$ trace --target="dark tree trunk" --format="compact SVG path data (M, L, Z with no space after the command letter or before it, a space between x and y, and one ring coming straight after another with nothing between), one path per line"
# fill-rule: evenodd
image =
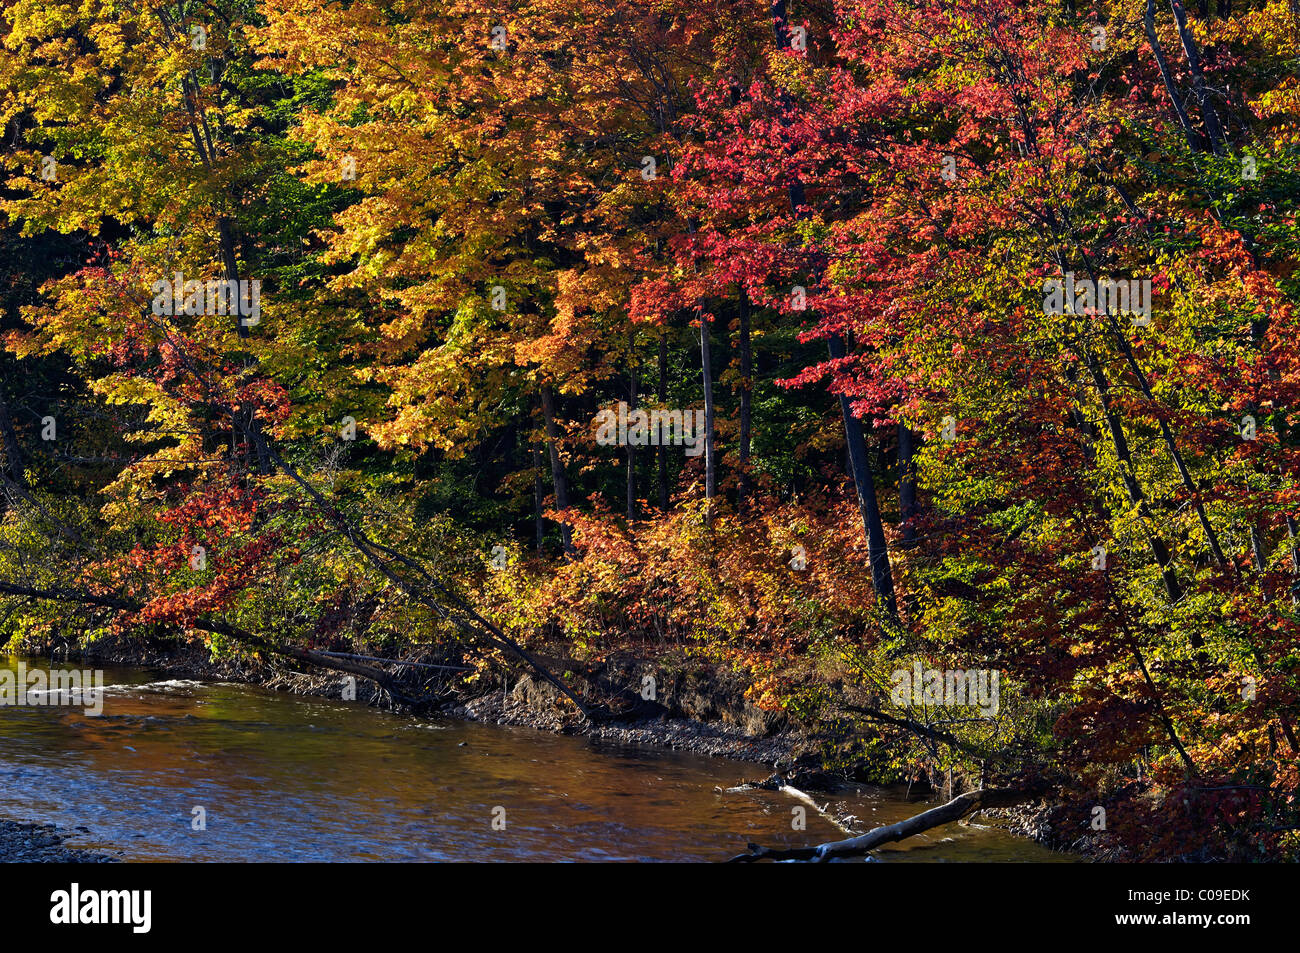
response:
M549 385L541 387L540 396L549 450L555 498L555 507L561 514L569 508L567 479L560 454L560 432L556 421L553 391ZM563 548L566 555L572 555L574 551L572 546L571 529L566 522L561 521L560 526Z
M661 444L656 448L658 496L660 510L667 511L669 503L669 491L667 461L667 448ZM657 398L661 408L665 406L667 401L668 353L668 341L666 332L660 335L658 355L658 375Z
M1093 354L1085 349L1084 361L1095 387L1114 452L1121 465L1121 474L1130 502L1136 507L1141 518L1149 546L1160 570L1170 603L1176 603L1184 593L1173 568L1170 550L1157 531L1157 523L1135 474L1130 451L1123 425L1114 409L1109 384L1100 363ZM1200 636L1194 632L1191 639L1194 648L1200 645Z
M739 301L740 309L739 336L741 387L740 395L739 446L739 465L740 473L738 493L738 510L744 509L750 488L749 464L751 452L752 382L753 378L750 318L750 302L746 291L742 288Z
M1171 6L1189 68L1194 92L1197 98L1210 148L1217 155L1223 155L1225 135L1205 80L1195 39L1188 27L1182 0L1171 0Z
M861 515L866 532L874 589L885 611L892 620L897 620L897 609L889 557L872 474L869 468L865 442L860 421L853 415L848 396L841 394L839 398L852 465L854 481ZM830 356L837 359L845 356L842 339L835 335L830 342Z
M1296 540L1299 534L1296 521L1292 516L1288 515L1286 519L1288 534L1288 539L1291 551L1293 584L1292 589L1292 603L1300 603L1300 543Z
M848 397L841 396L839 400L854 483L868 543L875 592L890 618L896 622L898 616L886 541L880 519L874 483L868 466L865 439L860 421L853 415ZM772 0L771 9L775 39L779 49L788 49L790 44L786 6L784 0ZM805 193L802 181L796 176L788 183L788 195L792 211L800 218L807 213L803 210ZM827 339L832 358L842 358L845 354L844 340L837 334L833 334Z
M701 361L703 376L706 473L706 520L711 520L713 513L713 503L716 493L716 451L714 435L714 417L713 380L711 356L710 325L701 308L696 308L699 319L701 343Z
M544 545L545 527L543 514L545 496L542 475L542 462L540 449L535 444L530 447L534 474L535 531L536 541L536 548L539 554L543 552Z
M626 449L627 454L626 465L626 518L630 521L636 518L636 449L629 440ZM635 333L629 328L628 373L628 406L633 410L637 407L638 395L638 384L636 374L634 355Z
M1265 560L1263 548L1263 544L1258 524L1252 524L1249 529L1249 536L1253 563L1256 571L1262 573L1265 569Z
M913 521L917 515L915 458L917 437L903 421L898 424L898 447L900 519L902 523L902 535L904 547L910 548L916 545L917 537Z
M1155 28L1155 0L1147 0L1144 18L1145 32L1152 50L1164 85L1179 123L1189 147L1194 151L1203 151L1204 145L1202 137L1194 130L1181 100L1181 96L1175 84Z

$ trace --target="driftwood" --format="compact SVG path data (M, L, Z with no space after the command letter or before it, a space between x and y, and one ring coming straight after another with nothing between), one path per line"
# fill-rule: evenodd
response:
M788 784L782 784L778 790L808 805L826 821L844 833L852 835L853 831L840 820L828 812L829 803L825 806L819 806L815 800L808 794Z
M754 844L748 845L750 852L732 857L729 863L747 863L766 859L777 860L805 860L820 862L840 857L862 856L885 844L901 840L964 817L979 810L1017 805L1031 799L1041 793L1025 789L981 789L961 795L944 804L894 824L874 829L862 835L809 847L783 849L762 847Z
M850 835L855 832L841 820L828 812L829 803L824 806L820 805L807 793L787 783L779 772L762 781L754 782L743 782L736 786L725 788L715 787L714 791L721 794L744 793L757 790L765 790L786 794L810 806L812 810L833 826Z

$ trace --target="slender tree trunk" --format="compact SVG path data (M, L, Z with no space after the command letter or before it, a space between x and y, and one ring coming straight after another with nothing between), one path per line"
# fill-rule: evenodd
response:
M700 328L705 420L706 494L706 521L711 521L713 513L713 504L716 493L716 449L714 435L714 417L713 380L711 356L710 324L705 316L702 308L697 308Z
M1293 582L1291 591L1293 603L1300 603L1300 543L1297 538L1300 534L1294 517L1287 515L1285 519L1288 533L1288 539L1291 552Z
M1167 422L1158 415L1159 428L1165 445L1185 487L1191 495L1194 508L1217 565L1223 567L1227 564L1217 536L1200 499L1200 492L1187 467ZM1142 497L1130 461L1124 468L1124 478L1132 500L1143 514L1153 551L1161 562L1162 574L1172 602L1177 599L1181 591L1168 560L1168 550L1155 532L1145 499L1133 499L1134 490ZM1105 379L1100 362L1084 340L1081 354L1097 387L1113 440L1118 435L1117 448L1122 444L1127 449L1118 415L1111 408ZM1107 314L1106 319L1116 341L1145 398L1153 404L1157 403L1146 376L1138 362L1127 338L1112 315ZM1079 245L1067 212L1049 209L1053 240L1057 243L1056 260L1064 275L1068 270L1065 255L1060 251L1062 224L1073 245ZM1148 0L1146 11L1148 37L1162 64L1163 58L1154 29L1154 0ZM1021 111L1021 120L1026 141L1032 145L1032 152L1037 156L1036 136L1027 112ZM1085 254L1082 260L1091 280L1095 285L1099 278ZM1201 636L1194 631L1190 641L1194 647L1202 644ZM1170 93L1176 109L1181 107L1171 84Z
M868 543L869 555L872 566L873 588L891 620L897 623L898 616L887 546L880 519L873 477L868 466L865 439L861 423L853 414L849 399L841 395L839 400L854 483ZM777 48L784 50L791 46L785 0L773 0L770 6ZM794 176L788 184L788 196L791 207L797 217L805 217L803 182ZM837 333L827 337L831 358L842 358L845 354L844 340Z
M236 254L236 242L233 224L228 217L223 216L218 219L219 242L225 280L235 282L234 288L238 288L239 276L238 262ZM249 332L242 319L242 297L237 291L236 300L241 303L236 307L236 327L239 337L247 339Z
M1205 80L1197 46L1193 35L1187 25L1185 11L1181 0L1171 0L1171 5L1182 45L1188 64L1194 92L1197 98L1210 147L1215 155L1222 155L1225 135Z
M542 462L540 449L534 443L530 448L533 466L534 478L535 526L536 548L539 554L543 552L544 545L545 527L543 514L545 496L542 475Z
M1256 571L1262 573L1265 569L1265 561L1259 524L1253 522L1249 528L1249 537L1253 563Z
M1158 416L1157 420L1162 439L1184 487L1188 491L1192 504L1216 565L1221 568L1228 566L1229 562L1223 552L1217 533L1210 521L1201 496L1201 490L1192 476L1171 429L1163 416ZM1128 339L1113 315L1107 314L1105 319L1120 350L1144 397L1153 405L1158 403L1147 376L1139 363ZM1095 287L1099 287L1100 279L1090 260L1085 257L1084 266ZM1072 230L1067 217L1066 224ZM1064 259L1058 259L1063 267Z
M1130 501L1138 510L1151 551L1158 565L1170 602L1177 602L1182 596L1183 592L1172 565L1172 557L1168 547L1155 529L1157 525L1140 484L1135 475L1129 447L1123 425L1113 408L1108 381L1098 359L1085 347L1083 356L1086 367L1094 383L1114 452L1121 465L1121 475ZM1200 644L1200 637L1193 632L1192 641L1194 646Z
M629 439L626 449L627 453L626 470L626 518L630 521L636 519L636 457L635 448ZM634 359L635 333L630 327L628 334L629 341L628 360L629 361L628 378L629 408L636 409L638 400L638 384Z
M898 424L898 452L900 519L902 523L902 536L904 546L910 548L915 546L917 541L916 531L913 521L917 515L915 458L917 437L903 421Z
M563 463L560 453L560 435L555 415L554 398L552 388L548 385L543 385L540 390L540 396L549 450L555 499L555 507L562 515L568 508L568 485ZM560 527L563 547L565 554L571 556L574 552L571 535L571 529L561 516Z
M738 493L738 510L744 510L750 488L749 464L751 452L752 383L753 377L750 318L750 303L747 292L742 288L740 294L740 321L739 331L740 367L741 377L739 435L739 465L740 473Z
M658 360L657 400L661 408L666 407L668 380L668 341L666 332L661 334L659 341ZM667 448L661 444L656 448L657 482L659 505L660 509L666 512L669 505L669 491L667 461Z
M1160 691L1139 648L1139 641L1132 631L1128 621L1128 611L1120 595L1107 578L1106 583L1109 597L1115 609L1115 618L1149 691L1149 696L1154 704L1155 714L1191 776L1195 777L1199 776L1198 768L1186 749L1166 708ZM1200 644L1194 640L1192 644Z
M844 422L861 517L866 531L869 559L872 571L873 587L885 611L891 620L897 621L898 615L888 551L873 478L870 471L861 422L853 415L848 396L841 394L839 398ZM844 357L844 345L839 336L831 338L829 349L832 358L838 359Z
M1203 151L1202 137L1194 130L1184 107L1178 90L1174 82L1155 28L1155 0L1147 0L1144 18L1145 32L1152 50L1163 82L1180 126L1183 130L1185 138L1192 151Z

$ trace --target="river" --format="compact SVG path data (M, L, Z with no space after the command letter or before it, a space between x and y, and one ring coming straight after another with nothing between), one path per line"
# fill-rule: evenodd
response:
M107 668L102 715L87 715L81 708L37 705L0 706L0 817L85 828L68 845L117 852L126 860L243 861L483 860L488 861L721 860L744 850L747 842L792 846L844 836L810 811L806 831L791 830L793 799L775 792L717 793L715 789L771 773L768 766L639 747L619 746L538 731L447 720L395 716L354 703L277 693L246 685L169 679L143 668ZM1067 859L993 827L948 825L877 853L882 861L1035 861ZM893 822L925 809L892 790L865 788L832 798L871 826ZM207 828L195 830L196 807L202 809ZM14 670L19 659L0 656L0 664ZM50 668L45 661L27 660L28 668Z

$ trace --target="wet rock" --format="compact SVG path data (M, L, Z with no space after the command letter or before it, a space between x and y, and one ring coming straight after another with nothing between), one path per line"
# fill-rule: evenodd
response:
M68 837L55 826L0 820L0 862L57 863L92 863L115 862L119 859L107 854L64 846L63 841ZM78 826L77 831L88 832L87 828Z

